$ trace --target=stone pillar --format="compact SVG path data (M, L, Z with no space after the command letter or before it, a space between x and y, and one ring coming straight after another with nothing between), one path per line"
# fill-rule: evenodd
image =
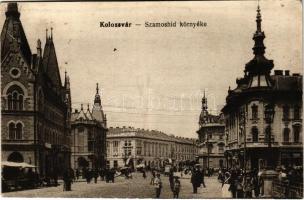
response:
M278 177L278 173L276 171L269 169L265 171L264 171L262 175L261 175L263 179L264 183L263 185L264 193L262 197L265 198L270 198L274 197L272 195L272 184L274 179Z

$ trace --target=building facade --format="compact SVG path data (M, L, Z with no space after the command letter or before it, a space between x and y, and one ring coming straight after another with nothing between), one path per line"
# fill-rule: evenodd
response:
M102 108L98 85L97 83L95 99L93 107L91 112L89 104L85 112L82 104L80 111L76 110L72 115L71 127L72 129L72 140L71 151L72 149L71 164L73 169L76 170L76 169L81 170L85 168L98 169L106 167L106 137L108 129L107 128L107 120Z
M40 39L37 42L37 52L32 55L20 18L17 3L8 3L6 13L5 11L6 19L1 34L1 135L2 149L1 156L3 161L25 162L37 166L38 172L43 176L50 176L55 170L60 174L64 169L70 166L70 124L71 102L71 95L68 75L65 76L64 85L62 85L54 44L52 30L50 35L46 34L46 42L43 50Z
M199 156L199 161L203 166L205 168L222 168L226 166L225 163L224 151L225 145L225 125L224 120L222 115L213 115L208 112L207 99L204 92L204 96L202 99L202 110L199 119L199 130L197 131L199 139L199 148L200 148L198 156Z
M137 165L142 164L151 168L162 168L166 163L170 163L177 165L182 162L194 160L198 150L196 144L196 140L193 139L170 136L162 132L153 130L136 129L132 127L124 127L120 128L118 127L114 128L110 127L107 137L107 144L108 166L116 168L118 167L129 166L134 169Z
M256 21L257 25L257 29L253 37L254 43L253 52L255 57L246 64L244 72L244 77L236 80L237 86L233 91L229 89L226 104L222 110L224 114L226 127L226 144L227 150L225 154L228 161L228 167L241 167L246 166L247 169L258 169L266 166L291 165L298 165L302 166L303 153L302 134L302 76L298 74L291 74L287 69L284 75L282 70L275 70L273 75L271 72L274 66L273 61L264 57L265 47L263 41L265 37L261 27L261 14L258 6ZM267 114L271 109L271 115Z

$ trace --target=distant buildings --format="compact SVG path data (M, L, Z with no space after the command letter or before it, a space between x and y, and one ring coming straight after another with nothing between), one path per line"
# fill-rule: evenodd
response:
M41 42L38 38L37 45L36 54L32 54L20 19L20 14L18 10L17 3L8 3L7 9L5 13L6 19L1 34L1 143L2 147L1 156L3 161L25 162L36 166L39 173L43 176L50 176L55 170L60 175L64 170L70 166L70 128L71 98L69 77L65 76L64 84L62 84L55 49L53 38L52 29L50 35L46 34L46 42L43 50L41 46Z
M204 168L222 168L226 166L225 164L226 162L224 155L225 141L225 126L222 114L219 116L208 114L207 99L204 92L204 96L202 100L202 109L199 120L199 130L197 131L199 138L199 148L200 148L198 156L199 156L199 160L202 164Z
M81 170L85 168L106 168L106 137L108 129L107 128L107 120L102 108L98 85L97 83L95 99L93 107L91 112L88 104L87 109L84 109L82 104L80 111L76 110L72 115L71 128L72 126L72 138L71 147L72 151L71 162L72 168Z
M292 165L302 166L303 162L302 123L302 76L298 74L291 75L287 69L284 75L282 70L276 70L271 75L271 71L274 66L273 61L264 57L265 47L263 41L265 37L264 33L261 28L261 17L260 10L258 7L256 21L257 25L257 29L253 36L254 44L253 51L255 57L246 64L244 72L244 77L236 80L237 86L233 91L229 89L226 104L222 110L224 114L226 127L226 141L227 149L225 153L228 163L228 167L243 167L245 162L247 169L255 169L264 168L266 165L274 167L279 165L283 165L287 166Z
M178 137L170 136L159 131L138 129L131 127L114 128L110 127L107 137L107 147L108 163L110 167L122 167L127 165L133 168L140 164L143 164L150 167L155 168L163 167L167 163L171 163L175 165L183 164L187 161L189 162L194 160L198 150L196 144L196 140Z

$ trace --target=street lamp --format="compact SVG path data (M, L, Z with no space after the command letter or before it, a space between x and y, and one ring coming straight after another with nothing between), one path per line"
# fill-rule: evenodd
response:
M246 111L244 107L244 110L241 110L240 115L240 129L242 134L244 138L244 146L243 161L243 166L244 174L246 174L246 147L247 142L246 135Z
M273 168L272 163L273 165L271 154L271 143L272 145L271 136L271 124L273 121L275 112L273 104L269 104L265 106L264 114L265 116L265 120L268 125L268 126L266 129L266 133L268 141L268 153L267 155L268 159L267 166L267 170L262 173L262 177L264 181L264 193L263 197L266 198L271 198L273 197L272 192L272 185L273 181L278 175L276 171L271 168Z
M264 116L265 114L265 120L268 125L268 127L266 129L266 133L268 145L268 162L267 167L272 167L272 164L271 159L272 161L271 154L271 148L272 143L271 138L272 140L271 133L271 124L273 121L275 112L274 110L274 106L271 104L269 104L265 106Z

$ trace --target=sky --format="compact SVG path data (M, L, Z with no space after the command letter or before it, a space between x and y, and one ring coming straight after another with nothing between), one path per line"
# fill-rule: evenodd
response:
M38 38L45 44L46 28L53 27L53 37L62 80L66 71L70 75L73 109L80 109L80 103L93 105L96 83L99 83L103 108L107 116L109 127L126 126L162 131L166 133L186 137L197 138L198 122L201 109L201 99L205 89L208 100L209 113L218 114L225 103L228 87L236 88L236 77L241 77L246 63L253 58L252 48L254 44L252 38L253 34L256 29L256 15L257 1L220 1L190 2L77 2L19 3L19 10L21 14L21 19L32 53L36 53L36 42ZM265 33L266 58L274 60L275 69L291 70L291 73L302 73L302 6L300 1L296 0L276 1L266 0L260 2L262 18L262 29ZM148 28L144 26L145 22L168 22L166 21L187 22L205 21L208 26L194 28L176 27ZM99 26L101 21L108 22L132 22L131 28L103 28ZM1 16L5 15L6 5L1 3ZM0 17L0 25L3 26L4 17Z

